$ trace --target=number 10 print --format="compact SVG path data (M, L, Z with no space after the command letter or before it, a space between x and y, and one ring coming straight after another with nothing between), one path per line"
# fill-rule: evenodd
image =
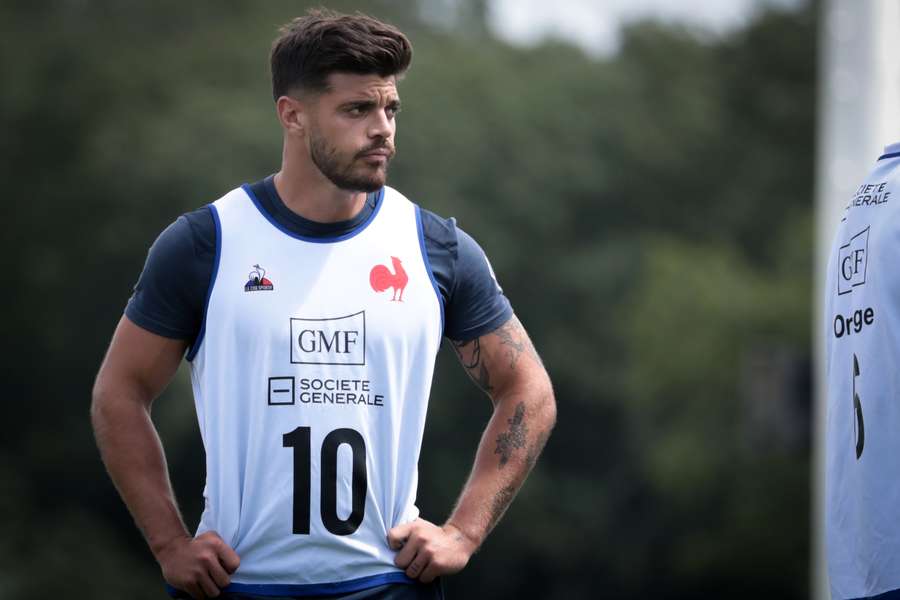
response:
M330 432L323 441L321 452L321 482L320 509L322 522L327 530L336 535L349 535L356 531L364 518L367 483L366 452L364 439L359 432L348 428L341 428ZM293 534L310 534L311 472L311 439L309 427L299 427L283 436L283 447L293 448ZM337 512L337 460L338 448L346 443L352 451L352 469L351 514L345 519L339 519Z

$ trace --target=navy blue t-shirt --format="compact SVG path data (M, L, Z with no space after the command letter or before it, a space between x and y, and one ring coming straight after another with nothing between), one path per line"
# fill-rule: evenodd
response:
M126 317L141 327L162 336L192 341L196 339L204 316L206 295L213 275L216 241L216 230L211 211L205 206L181 216L162 232L151 247L143 270L125 310ZM422 223L426 249L444 308L444 335L452 340L467 341L493 331L511 317L513 309L494 278L484 253L474 239L457 227L454 218L444 219L422 208ZM272 175L249 186L263 209L281 226L299 235L324 238L337 237L351 232L368 219L382 195L377 192L368 195L362 210L350 220L332 223L320 223L308 220L289 209L279 198Z

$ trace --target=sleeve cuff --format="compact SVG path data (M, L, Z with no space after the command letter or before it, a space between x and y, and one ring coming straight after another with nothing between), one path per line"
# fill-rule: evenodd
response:
M446 332L446 337L457 342L464 342L469 341L490 333L496 330L510 320L514 312L510 304L507 302L503 311L499 313L489 320L482 323L475 327L458 332Z

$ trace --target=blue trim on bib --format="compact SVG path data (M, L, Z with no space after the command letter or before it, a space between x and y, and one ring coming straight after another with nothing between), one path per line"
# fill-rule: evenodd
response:
M895 152L891 153L887 153L880 156L877 160L881 161L880 160L889 158L900 157L900 152Z
M338 582L313 584L251 584L233 583L222 589L223 592L238 593L248 593L257 595L284 596L306 596L340 594L350 593L391 583L411 585L416 583L401 571L397 571ZM186 595L179 595L180 591L166 583L166 590L171 598L186 598Z
M853 600L900 600L900 588L893 590L889 591L879 594L871 596L861 597Z
M222 227L216 208L211 203L208 207L212 215L216 230L215 241L215 254L209 286L205 297L201 326L197 336L186 356L186 361L192 361L195 357L204 338L208 310L211 296L216 280L220 262L222 243Z
M418 238L421 252L425 267L434 290L436 294L440 310L441 334L443 337L444 327L444 305L442 296L431 266L425 243L424 232L420 209L419 205L414 205Z
M384 190L383 186L379 191L375 199L375 206L368 218L361 223L353 230L343 235L332 237L313 237L301 235L286 228L277 221L263 207L248 184L244 184L240 187L249 197L259 212L275 227L283 233L293 238L303 241L312 243L325 244L343 241L351 238L357 235L367 228L378 213L383 203Z

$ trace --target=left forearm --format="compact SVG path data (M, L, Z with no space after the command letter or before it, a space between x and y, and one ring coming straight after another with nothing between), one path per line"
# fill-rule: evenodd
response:
M394 527L388 533L389 546L396 551L395 564L404 570L407 576L428 583L438 576L456 573L462 569L506 510L532 468L546 441L555 422L556 408L549 377L525 330L514 315L490 333L472 339L452 342L453 347L470 377L493 401L494 411L479 444L473 469L450 517L442 527L421 519Z
M496 395L493 415L486 428L479 444L473 469L447 524L457 528L476 549L480 545L502 516L525 480L547 440L555 422L556 409L550 382L545 377Z

